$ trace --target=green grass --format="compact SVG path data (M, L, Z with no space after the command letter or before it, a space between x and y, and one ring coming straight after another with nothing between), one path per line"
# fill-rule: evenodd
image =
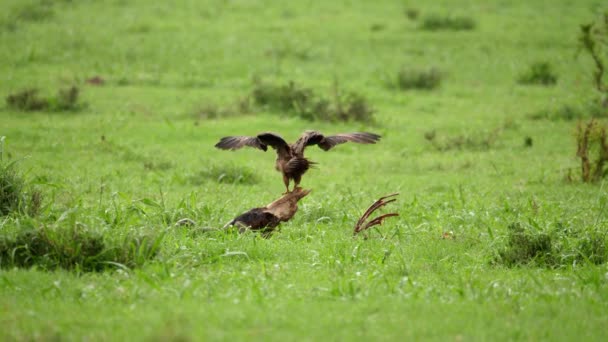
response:
M70 111L22 111L0 104L0 136L4 136L3 163L13 162L28 191L41 191L43 201L36 215L19 211L0 218L0 237L9 241L32 229L81 229L101 238L106 248L122 248L133 262L109 263L103 272L47 267L15 268L3 258L0 273L0 340L252 340L603 340L607 339L608 266L587 253L586 237L606 240L608 184L582 184L576 152L575 121L530 115L562 108L583 108L597 95L592 88L592 62L584 53L576 57L579 25L593 21L601 10L597 1L439 1L412 4L392 1L365 2L149 1L73 1L5 0L0 5L0 94L3 99L25 89L38 89L41 97L77 85L81 105ZM284 191L280 175L274 169L275 154L248 149L228 153L212 147L221 137L275 131L293 142L304 129L317 129L327 134L366 130L384 136L378 145L342 145L327 153L313 147L306 152L319 166L305 174L301 185L314 191L301 202L298 214L269 239L214 230L244 211L270 203ZM252 93L255 78L281 85L292 81L328 98L338 81L343 94L360 93L374 110L374 123L312 121L261 107L251 107L249 114L219 115ZM516 223L552 238L552 263L521 263L513 267L495 261L509 244L509 227ZM442 71L442 86L431 91L401 91L385 86L399 69L432 66ZM398 202L389 204L382 212L399 212L363 239L351 237L354 223L375 198L400 191ZM474 29L425 31L404 12L472 19ZM552 87L521 86L516 79L538 61L548 62L559 81ZM130 240L148 236L160 245L153 252ZM183 217L195 221L194 227L174 225ZM97 75L105 81L100 86L84 82ZM424 137L427 132L437 132L436 146ZM201 108L219 108L214 115L200 114ZM70 236L58 234L61 243L70 248ZM451 231L455 239L441 237Z

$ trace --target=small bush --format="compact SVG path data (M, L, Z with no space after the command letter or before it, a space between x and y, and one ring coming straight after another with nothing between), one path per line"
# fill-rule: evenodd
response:
M526 72L519 76L518 83L522 84L531 85L539 85L550 86L556 84L558 78L551 64L547 62L542 61L533 63Z
M585 104L579 105L564 104L559 106L556 108L549 108L540 110L530 114L528 114L528 118L532 120L568 121L577 120L588 118L604 118L608 117L608 109L603 106L604 105L595 99Z
M0 216L4 216L16 211L20 208L22 201L23 203L25 183L22 177L16 171L13 163L4 164L0 162Z
M579 42L580 50L585 52L592 58L594 65L594 69L592 74L595 89L600 93L600 97L599 101L602 105L604 109L608 108L608 84L605 79L606 64L608 63L608 10L599 18L589 24L585 24L580 26Z
M535 233L528 229L524 229L523 225L519 223L514 223L508 226L508 235L507 246L498 252L500 263L510 267L529 264L533 261L541 265L554 265L551 237L543 233Z
M435 130L429 131L424 134L425 139L431 143L433 147L442 152L453 150L487 150L493 147L498 140L501 134L501 129L497 128L487 132L483 132L467 135L445 136L438 136Z
M13 14L18 20L23 21L30 21L34 22L43 21L48 19L52 17L54 13L52 6L52 2L46 1L23 1L20 6L13 9Z
M404 12L406 16L408 19L413 21L417 19L418 19L420 13L418 9L414 8L406 8Z
M200 185L207 181L214 181L218 183L250 185L258 183L259 180L255 173L248 168L232 165L224 165L220 166L216 165L212 165L189 177L189 182L194 185Z
M78 270L83 272L100 271L114 268L118 265L129 267L137 267L156 256L162 236L154 237L129 235L122 243L115 246L108 246L102 235L87 230L81 227L76 226L68 228L63 227L41 228L25 231L17 235L14 239L0 238L0 267L18 267L27 268L36 266L46 270L54 270L59 268L71 270Z
M476 25L475 21L471 17L455 16L444 16L434 14L436 15L430 15L424 18L419 29L431 31L448 30L456 31L469 30L473 30Z
M78 98L80 93L79 88L75 86L72 86L68 88L59 89L56 97L49 99L49 106L52 111L70 111L79 109Z
M188 114L187 116L197 120L202 119L216 119L232 117L242 115L251 114L251 106L250 99L247 97L240 99L233 104L225 107L221 107L215 104L209 103L202 104L195 108L192 114Z
M0 160L0 216L4 216L15 213L25 214L31 216L36 216L39 212L41 208L43 199L43 194L38 190L33 187L27 185L23 178L16 169L14 163L2 163Z
M581 178L583 182L597 182L608 175L608 169L607 165L608 159L608 127L592 119L586 124L579 122L576 129L577 151L577 155L581 160ZM595 160L592 159L595 153Z
M285 85L279 85L269 84L256 80L254 86L251 96L255 104L265 107L271 110L292 113L306 120L319 120L332 122L343 121L355 121L368 123L373 121L373 110L365 98L360 94L353 92L342 95L337 82L334 84L332 100L322 97L316 95L312 89L298 86L292 80Z
M434 68L426 69L414 69L402 68L397 75L397 85L400 89L405 90L415 89L430 90L434 89L440 86L443 74L440 71Z
M305 109L311 106L313 99L313 91L308 88L303 88L296 85L293 81L289 81L286 85L275 85L264 83L260 81L255 81L254 88L252 92L252 97L257 105L265 106L273 110L294 111Z
M595 230L564 228L560 222L556 227L545 232L540 232L531 225L516 222L508 226L507 244L499 250L493 262L510 267L529 265L551 268L571 265L583 262L589 262L595 264L604 264L608 259L608 255L606 247L606 234Z
M73 111L81 109L84 106L78 100L80 92L79 88L75 86L71 86L71 87L59 89L55 97L39 97L37 89L27 89L17 92L6 97L6 102L8 107L20 111Z
M44 110L48 108L48 101L45 99L39 97L37 89L26 89L10 95L6 98L6 102L8 107L22 111L39 111Z

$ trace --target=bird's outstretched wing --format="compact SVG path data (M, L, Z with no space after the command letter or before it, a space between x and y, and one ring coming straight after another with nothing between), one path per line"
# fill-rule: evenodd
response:
M217 148L227 150L235 150L247 146L267 151L267 147L270 146L278 151L289 147L282 137L273 133L261 133L255 137L241 136L234 136L224 137L214 146Z
M343 133L330 136L325 136L321 133L317 131L305 131L294 145L295 154L301 155L307 146L317 145L322 149L326 151L339 144L347 142L353 142L365 144L374 144L380 140L381 136L377 134L365 132Z

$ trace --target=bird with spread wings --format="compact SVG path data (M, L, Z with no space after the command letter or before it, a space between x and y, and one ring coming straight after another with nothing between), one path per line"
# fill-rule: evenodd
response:
M365 132L345 133L327 136L317 131L305 131L295 143L289 144L279 135L272 133L262 133L254 137L244 136L231 136L222 138L214 147L225 150L236 150L246 146L256 148L267 152L268 146L276 150L277 154L276 165L276 170L282 173L285 186L288 194L290 181L294 180L294 190L300 184L302 175L315 163L304 157L304 151L307 146L315 145L319 146L322 150L327 151L340 144L348 142L352 142L364 144L374 144L382 137L376 134Z

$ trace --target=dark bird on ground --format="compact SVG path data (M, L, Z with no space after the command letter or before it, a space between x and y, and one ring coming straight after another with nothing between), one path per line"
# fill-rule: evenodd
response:
M327 151L337 145L348 142L352 142L364 144L374 144L382 137L376 134L365 132L345 133L327 136L317 131L305 131L295 143L289 144L279 135L272 133L262 133L254 137L244 136L232 136L223 138L214 146L220 149L229 150L235 150L247 146L267 151L269 145L277 151L276 167L277 171L281 172L283 176L283 180L288 193L290 180L294 180L294 189L296 189L300 183L303 174L315 163L304 157L304 151L307 146L318 145L322 150Z
M298 201L307 196L311 190L306 190L298 188L293 191L286 194L264 207L254 208L238 216L224 226L224 229L230 226L236 226L241 233L247 230L257 231L261 232L263 237L269 237L277 226L282 222L288 221L294 216L298 209Z

